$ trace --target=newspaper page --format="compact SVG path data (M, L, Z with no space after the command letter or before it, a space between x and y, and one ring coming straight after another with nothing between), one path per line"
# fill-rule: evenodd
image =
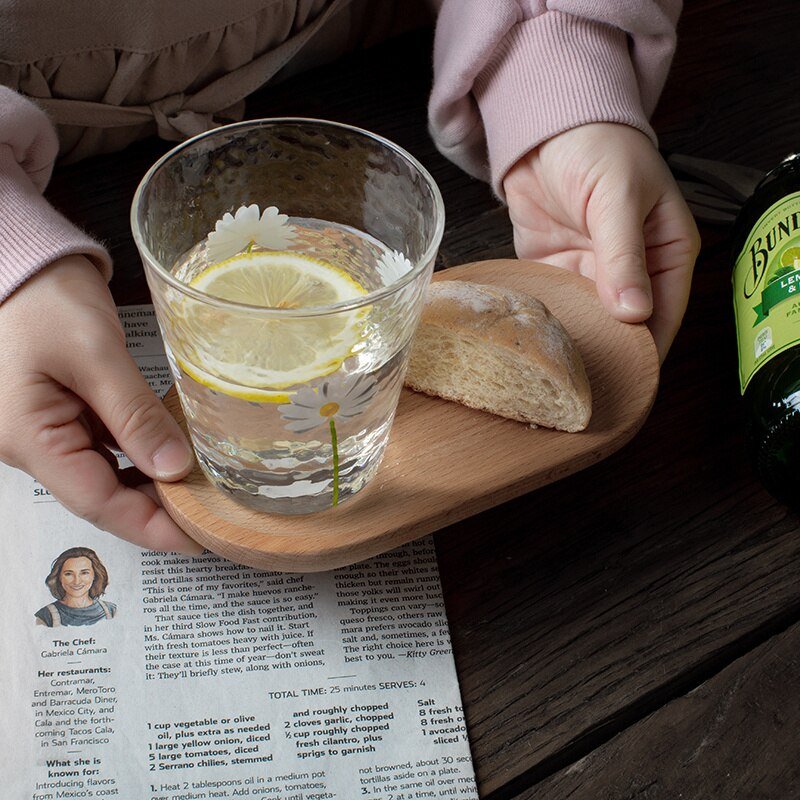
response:
M55 800L59 798L123 798L127 800L209 800L216 798L287 800L453 798L472 800L477 793L433 545L428 537L366 562L326 573L300 574L264 572L232 563L210 553L197 557L143 551L71 515L33 478L0 464L0 507L7 564L2 585L3 670L0 676L3 797L15 800ZM150 306L120 309L131 351L152 386L163 393L171 382ZM88 592L90 605L69 600Z

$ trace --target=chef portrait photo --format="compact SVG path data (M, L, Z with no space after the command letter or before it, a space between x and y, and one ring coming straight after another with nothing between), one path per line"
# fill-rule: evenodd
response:
M35 614L36 624L51 627L92 625L103 620L112 620L118 611L116 605L101 598L108 585L108 572L95 551L85 547L75 547L62 552L54 561L45 583L55 600L39 609Z

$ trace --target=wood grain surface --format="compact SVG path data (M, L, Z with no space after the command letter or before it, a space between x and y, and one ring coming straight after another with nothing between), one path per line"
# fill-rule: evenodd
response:
M712 798L745 798L749 800L777 800L797 797L800 784L800 760L783 758L783 751L796 740L800 706L800 693L789 689L800 684L800 626L796 625L738 659L709 680L676 699L564 770L519 796L520 800L642 800L646 798L680 798L684 800L708 800ZM785 787L785 793L776 793L776 787Z
M735 445L724 449L706 462L687 454L678 472L657 457L658 439L648 424L626 449L603 463L505 506L502 518L491 512L459 523L437 537L437 548L468 723L482 794L508 796L583 756L615 733L690 688L800 614L800 545L796 516L779 507L738 468L725 467L725 459L736 465ZM712 433L692 440L705 445ZM687 480L696 483L695 495L687 489Z
M211 485L198 467L183 481L156 484L160 498L171 515L198 542L233 561L264 569L288 571L324 571L373 556L559 479L600 460L626 443L642 425L655 397L658 381L658 360L651 336L644 325L626 325L611 318L601 305L592 282L573 273L533 262L498 260L465 265L436 274L435 280L467 280L526 291L542 300L568 330L584 360L593 393L593 414L587 430L573 434L529 426L404 389L384 459L373 483L338 508L303 516L284 516L260 513L243 507ZM174 389L165 402L172 413L185 425Z

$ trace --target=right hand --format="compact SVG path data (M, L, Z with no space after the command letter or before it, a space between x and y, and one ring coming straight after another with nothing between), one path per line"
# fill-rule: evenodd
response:
M624 322L648 322L662 363L679 328L688 302L694 263L701 245L696 225L665 162L646 135L624 124L589 123L554 136L521 158L503 178L513 228L517 257L539 260L574 271L594 279L600 300L612 316Z
M175 481L189 473L194 458L182 431L145 382L128 352L111 294L98 270L83 256L67 256L49 265L16 290L0 307L0 460L34 475L69 511L139 546L156 550L200 554L204 549L182 532L158 503L152 487L129 488L122 483L97 433L106 430L138 469L150 478Z

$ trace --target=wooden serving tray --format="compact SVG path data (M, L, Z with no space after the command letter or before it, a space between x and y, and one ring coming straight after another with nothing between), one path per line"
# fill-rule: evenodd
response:
M566 476L601 460L629 441L645 421L658 389L659 365L654 344L646 326L621 323L611 318L601 305L593 282L568 271L529 261L497 260L469 264L434 274L434 281L456 279L499 285L528 292L543 301L573 337L584 360L593 393L593 414L589 427L581 433L566 433L529 426L404 389L382 465L371 484L339 507L305 516L285 516L261 513L242 507L211 486L198 467L180 483L156 483L164 507L187 533L209 549L235 562L270 570L299 572L328 570L369 558ZM180 405L174 387L164 400L168 408L186 429Z

